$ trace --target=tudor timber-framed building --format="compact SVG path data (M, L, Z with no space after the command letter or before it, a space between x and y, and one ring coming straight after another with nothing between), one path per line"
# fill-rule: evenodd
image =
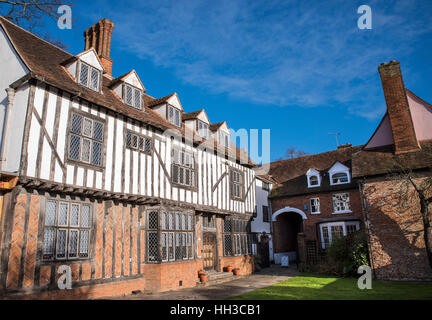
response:
M85 51L74 56L41 39L0 17L1 72L0 89L1 122L0 283L0 293L4 296L35 298L90 298L128 293L134 290L159 291L194 286L197 280L198 269L220 271L228 265L240 268L243 275L253 272L250 237L250 222L256 205L254 164L247 155L229 142L229 130L226 123L211 124L204 111L185 113L176 93L157 99L148 95L136 72L132 71L118 78L112 76L112 61L110 57L111 34L115 24L105 18L85 31ZM58 268L63 265L72 267L73 290L57 290Z

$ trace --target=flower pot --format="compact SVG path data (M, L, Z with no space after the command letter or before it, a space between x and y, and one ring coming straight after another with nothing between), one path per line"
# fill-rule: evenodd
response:
M236 277L237 276L240 274L240 269L233 269L233 273Z
M232 266L228 266L227 268L226 266L226 272L232 272L233 271L233 267Z
M207 282L208 278L209 277L205 274L201 274L200 277L200 281L204 283Z

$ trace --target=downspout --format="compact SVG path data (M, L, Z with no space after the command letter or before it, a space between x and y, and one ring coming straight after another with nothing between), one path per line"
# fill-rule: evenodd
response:
M376 273L375 269L374 260L373 250L371 238L370 221L369 217L368 206L364 193L364 182L359 182L359 187L362 200L363 210L365 218L365 225L367 232L367 238L370 256L372 267L374 277L376 280Z
M0 174L5 171L4 170L5 162L6 160L5 155L6 147L8 140L8 127L10 114L10 110L13 106L16 92L15 89L11 88L7 88L6 90L8 99L8 103L6 109L6 113L3 131L3 135L1 152L0 161Z

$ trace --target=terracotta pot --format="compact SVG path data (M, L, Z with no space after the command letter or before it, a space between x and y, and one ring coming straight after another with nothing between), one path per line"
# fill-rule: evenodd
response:
M233 271L234 275L238 276L240 273L240 269L233 269Z
M204 283L207 282L208 278L208 276L204 274L201 274L200 277L200 281Z
M232 272L233 271L233 267L229 266L227 267L226 268L227 273L228 272Z

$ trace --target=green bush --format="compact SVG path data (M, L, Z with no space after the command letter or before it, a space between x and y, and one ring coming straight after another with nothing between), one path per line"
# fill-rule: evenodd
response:
M369 258L367 241L364 232L359 231L346 236L333 239L332 244L327 249L327 263L323 267L328 270L322 270L327 273L345 276L355 276L359 267L363 265L369 265Z

